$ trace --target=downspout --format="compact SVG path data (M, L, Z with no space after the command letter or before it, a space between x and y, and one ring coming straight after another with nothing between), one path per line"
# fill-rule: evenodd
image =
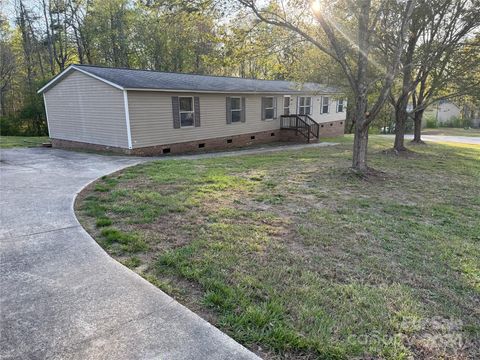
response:
M45 94L45 92L42 93L44 103L46 119L48 132L49 137L51 138L50 128L49 124L48 115L47 104Z
M132 139L131 134L130 119L129 112L128 99L127 90L123 90L124 103L125 117L126 123L127 135L128 149L131 150L132 148Z

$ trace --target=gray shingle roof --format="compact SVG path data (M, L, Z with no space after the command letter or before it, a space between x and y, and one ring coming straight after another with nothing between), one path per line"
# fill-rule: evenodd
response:
M83 65L74 65L74 67L82 70L103 79L115 84L125 89L150 89L157 90L215 92L228 93L281 93L285 94L308 93L339 93L338 89L316 83L303 83L303 84L287 81L261 80L241 78L175 73L161 72L145 70L140 70ZM48 84L45 88L50 87ZM53 81L52 85L57 81Z

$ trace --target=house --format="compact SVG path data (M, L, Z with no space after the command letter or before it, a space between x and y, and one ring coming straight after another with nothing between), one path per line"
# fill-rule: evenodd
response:
M298 84L291 82L172 73L81 65L71 65L38 91L43 94L49 131L53 146L60 147L118 151L130 154L149 155L225 148L277 141L316 141L319 137L343 134L346 115L346 102L336 89L314 83Z
M445 126L450 124L454 122L458 119L462 119L462 112L461 108L454 103L450 101L446 100L441 100L430 106L426 108L423 119L431 118L436 120L437 125L441 126Z

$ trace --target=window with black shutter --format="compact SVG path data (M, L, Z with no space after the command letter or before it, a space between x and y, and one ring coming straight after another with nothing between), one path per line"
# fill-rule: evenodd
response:
M195 123L195 114L194 110L193 97L179 97L179 110L180 126L183 127L193 127Z

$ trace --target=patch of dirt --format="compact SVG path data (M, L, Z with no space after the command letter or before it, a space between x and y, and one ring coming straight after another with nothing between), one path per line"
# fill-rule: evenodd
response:
M392 156L404 158L408 159L412 158L421 157L422 155L418 153L407 148L404 148L404 150L399 151L395 149L391 148L386 150L383 150L379 153L388 156Z
M359 171L355 169L351 168L346 169L342 168L337 168L332 170L332 175L339 178L339 181L343 181L347 180L356 179L367 182L376 182L380 181L381 182L393 179L392 175L382 171L369 167L368 167L366 171Z
M426 147L427 143L422 140L418 141L415 141L413 140L409 142L410 145L415 146L423 146L425 145Z

